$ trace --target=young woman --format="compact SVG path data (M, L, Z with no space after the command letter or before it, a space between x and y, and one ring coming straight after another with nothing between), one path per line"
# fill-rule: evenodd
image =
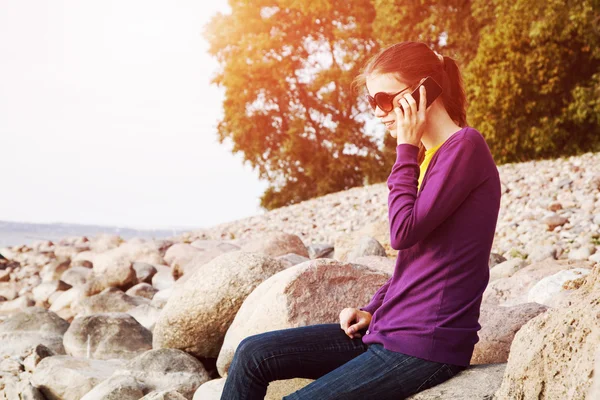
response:
M321 324L273 331L245 338L238 346L228 373L221 399L251 400L264 398L269 382L299 377L317 379L305 387L283 398L287 400L374 399L402 399L441 383L468 367L481 327L478 321L482 296L489 280L489 259L499 211L501 193L499 173L484 137L466 123L465 96L458 66L452 58L439 55L422 42L403 42L384 49L368 62L357 82L365 85L371 106L397 142L395 163L387 180L391 247L399 251L393 276L377 291L368 305L359 309L347 307L340 312L340 324ZM421 88L419 105L410 94L428 75L441 85L443 93L426 109L426 90Z

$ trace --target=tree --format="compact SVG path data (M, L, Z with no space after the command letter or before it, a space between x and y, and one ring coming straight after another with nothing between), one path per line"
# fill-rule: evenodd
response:
M389 160L385 161L376 139L364 132L364 102L357 102L357 95L351 88L351 83L367 59L378 48L370 30L376 12L369 0L346 2L323 0L304 2L289 0L230 0L231 14L218 14L208 24L205 34L210 44L210 52L220 61L221 69L212 81L225 89L224 116L217 127L220 144L227 138L233 140L233 153L241 151L245 158L270 185L261 198L261 207L271 209L372 182L382 181L389 173Z
M512 162L577 154L583 152L600 150L600 20L598 0L573 1L555 0L494 0L493 4L495 20L483 29L477 55L469 65L465 75L469 104L469 121L485 135L497 162ZM476 0L474 8L488 9L489 0Z

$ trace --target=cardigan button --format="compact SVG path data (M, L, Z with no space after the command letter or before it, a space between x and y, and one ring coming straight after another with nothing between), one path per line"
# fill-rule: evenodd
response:
M369 334L370 333L368 329L366 332L366 334Z

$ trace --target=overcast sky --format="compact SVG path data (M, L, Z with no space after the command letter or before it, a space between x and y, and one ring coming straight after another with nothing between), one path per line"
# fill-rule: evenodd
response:
M207 53L208 46L202 35L203 26L217 11L228 12L227 1L170 0L166 1L140 0L60 1L0 0L0 220L32 222L60 222L126 226L141 228L200 228L261 213L258 199L267 186L249 166L243 164L241 154L232 156L229 143L219 145L216 138L216 124L221 115L222 91L208 83L218 65Z

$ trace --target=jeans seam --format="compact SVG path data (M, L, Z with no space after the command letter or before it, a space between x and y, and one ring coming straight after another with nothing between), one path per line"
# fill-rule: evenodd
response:
M427 383L436 375L445 367L448 365L444 364L440 367L429 377L417 388L417 394L423 386Z

